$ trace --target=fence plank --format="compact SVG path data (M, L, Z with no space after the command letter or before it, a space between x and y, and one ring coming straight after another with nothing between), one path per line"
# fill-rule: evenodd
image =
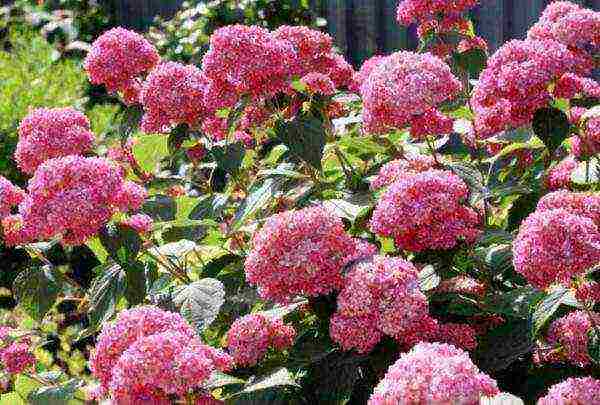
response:
M366 59L374 55L377 48L377 34L376 3L372 0L353 0L352 17L351 23L347 28L351 28L349 32L349 44L350 50L349 57L354 64L359 64Z
M504 42L505 29L503 24L505 13L504 0L485 0L485 6L479 6L474 10L473 14L476 30L481 37L485 39L488 44L490 51L492 52L499 48Z

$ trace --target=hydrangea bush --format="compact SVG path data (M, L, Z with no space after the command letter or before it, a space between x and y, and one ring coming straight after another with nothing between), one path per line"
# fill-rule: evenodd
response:
M0 367L3 398L44 403L85 400L118 404L465 404L496 403L595 404L600 399L600 283L600 86L591 75L600 60L599 13L569 2L552 2L524 40L509 41L489 58L485 42L476 36L466 14L478 1L399 1L397 16L400 25L418 24L419 52L400 51L371 58L356 72L334 48L331 36L307 27L283 26L273 30L257 26L231 25L214 31L203 60L196 66L166 59L142 35L117 27L105 33L94 42L84 64L90 81L121 97L120 141L109 145L94 135L89 119L75 108L33 108L20 125L15 161L29 181L22 189L0 176L1 243L30 254L33 265L18 275L13 287L19 315L0 320ZM57 309L75 302L83 327L74 333L85 348L87 372L75 373L69 364L43 362L41 349L52 334L46 323L61 316ZM67 249L84 244L98 260L91 286L84 286L51 257L56 243Z

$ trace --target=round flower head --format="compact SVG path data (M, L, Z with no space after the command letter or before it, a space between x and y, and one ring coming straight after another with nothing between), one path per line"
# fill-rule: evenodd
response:
M376 190L390 185L402 178L426 171L433 168L435 164L433 157L425 155L408 155L403 158L392 161L382 166L376 178L371 181L371 189Z
M331 338L337 342L346 350L355 349L360 353L370 352L384 334L393 337L404 345L409 346L432 334L438 324L429 316L427 297L419 290L418 272L412 264L402 259L374 256L371 260L359 262L352 267L345 280L344 287L338 297L336 314L332 317L330 331Z
M194 331L179 314L165 311L153 306L144 306L122 311L114 322L105 324L97 339L96 348L90 359L90 368L93 374L100 382L103 389L108 390L113 374L113 369L121 356L129 347L139 339L156 334L167 332L178 333L190 341L197 337Z
M397 19L400 24L408 26L413 23L422 23L437 18L435 16L444 15L453 17L464 12L478 4L478 0L401 0L398 6L397 13Z
M323 74L319 73L309 73L301 78L300 82L306 86L307 90L310 94L319 94L327 96L331 96L334 95L336 90L333 81L327 76Z
M8 180L2 176L0 176L0 220L1 220L10 214L12 207L17 205L24 199L25 195L24 191L18 187L14 185Z
M294 52L294 58L290 60L292 72L295 75L301 77L313 72L318 73L326 73L332 66L330 57L333 51L333 40L328 34L303 26L281 26L271 34L274 39L288 44Z
M481 396L493 397L499 393L496 382L487 375L480 372L470 359L467 353L450 345L431 343L419 343L410 352L403 354L395 364L391 366L383 379L376 387L368 403L370 405L406 404L417 405L440 404L452 404L475 405L479 404Z
M152 45L140 35L132 31L117 27L107 31L95 40L84 62L84 66L92 83L105 85L109 92L115 93L119 91L129 93L139 87L139 80L143 74L151 70L160 60L158 53ZM136 99L131 94L128 99Z
M168 132L171 127L181 124L187 124L192 127L197 127L205 114L204 107L204 102L207 80L199 69L192 65L185 65L174 62L167 62L159 65L149 74L143 86L140 96L140 101L144 108L145 114L142 120L142 128L146 133L159 132Z
M600 98L600 84L594 79L582 77L578 75L570 73L566 73L557 81L552 92L555 98L561 98L570 99L582 94L587 97L591 97ZM577 109L579 107L573 107L573 108Z
M0 370L10 374L17 374L21 373L35 364L35 357L32 351L30 341L26 338L22 338L12 339L10 335L15 330L9 327L4 327L0 326Z
M372 72L387 56L376 55L366 60L362 65L359 71L354 74L353 78L353 82L349 89L356 93L360 93L360 89L362 85L368 78Z
M394 237L397 248L417 252L430 249L449 249L454 247L462 240L471 243L480 235L480 219L478 213L463 204L468 195L468 187L459 177L448 171L428 170L428 171L401 178L390 186L379 201L374 211L370 226L373 232L386 237Z
M575 193L564 190L560 190L546 195L539 200L537 208L538 211L558 209L562 209L567 210L574 214L589 218L598 226L600 227L600 193Z
M258 363L270 347L278 350L282 350L292 346L295 335L295 331L293 327L289 325L285 325L280 319L274 319L258 314L250 314L236 320L232 325L227 334L227 347L234 361L237 366L252 366Z
M538 357L541 362L554 363L567 362L579 367L586 367L592 362L588 352L588 345L589 333L593 325L588 314L584 311L574 311L565 316L554 321L550 326L545 344L551 347L545 347L538 350ZM600 319L596 313L595 318L596 324Z
M554 1L549 4L543 12L538 22L531 27L528 33L528 38L536 40L551 39L555 39L552 30L553 27L556 22L563 17L573 12L582 10L581 6L569 1Z
M86 158L79 156L68 156L48 160L39 167L29 182L26 197L19 205L19 216L6 218L8 226L4 225L4 232L9 239L23 243L61 236L63 243L70 245L81 244L94 235L110 220L117 210L138 209L145 197L145 191L135 184L123 180L121 169L114 162L101 158Z
M209 50L204 57L202 66L204 74L213 82L211 86L222 87L240 97L246 94L255 100L269 98L281 92L286 92L289 87L292 67L290 63L295 59L294 51L290 45L284 41L275 39L268 30L255 26L232 25L218 29L211 37ZM230 107L233 105L223 105L217 107Z
M84 114L72 108L56 108L52 109L40 108L32 111L23 119L19 127L19 138L14 157L20 169L26 173L33 174L37 167L48 159L70 155L82 155L92 150L96 138L90 130L90 123Z
M431 110L441 103L454 97L461 89L461 85L457 78L453 75L448 65L438 58L430 54L419 54L403 51L395 53L384 59L375 67L361 87L361 93L364 104L363 121L366 132L384 133L392 129L402 129L408 125L412 117L421 115Z
M570 378L562 382L551 387L547 395L539 400L537 404L542 405L572 404L574 405L593 404L600 403L600 381L589 377L581 378Z
M178 332L168 331L139 337L121 354L112 370L112 375L109 385L109 392L112 399L117 403L129 404L140 398L157 396L164 397L174 395L180 398L184 398L195 389L202 388L203 384L208 380L214 371L227 371L231 365L231 359L226 354L201 343L198 338L190 338L188 334Z
M592 305L600 301L600 283L593 281L585 281L577 286L575 296L579 303L586 305Z
M522 223L517 236L513 244L513 261L516 271L521 274L535 287L544 289L557 282L563 283L568 286L573 276L581 275L600 262L600 233L598 227L590 218L576 214L569 210L562 209L538 210L532 214Z
M487 66L474 89L471 100L471 106L475 114L475 128L479 138L486 138L506 129L524 125L532 121L535 111L547 105L551 98L548 86L566 73L572 73L584 76L590 72L592 65L590 59L568 49L564 44L551 40L532 40L524 41L515 40L505 43L489 60Z
M141 234L146 234L151 232L153 227L153 220L150 216L143 214L136 214L123 221L123 225L130 227L136 231Z
M570 156L565 159L555 166L549 171L545 180L546 188L549 190L556 190L570 187L571 181L571 176L573 172L577 169L579 164L574 157Z
M340 288L342 281L342 270L347 261L356 251L357 243L345 232L342 221L337 217L322 207L311 207L296 211L289 211L269 217L260 231L256 233L253 239L253 248L245 261L245 271L248 282L258 287L260 295L264 298L284 303L298 295L316 296L329 293L334 290Z

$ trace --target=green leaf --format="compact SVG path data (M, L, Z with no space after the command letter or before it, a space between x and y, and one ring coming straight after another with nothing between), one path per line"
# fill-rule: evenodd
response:
M570 129L570 125L568 117L563 111L553 107L540 108L535 112L532 125L534 132L544 143L550 152L552 153L561 145L564 140L568 138Z
M0 395L0 403L3 405L26 405L26 402L22 400L18 393L14 392L4 394Z
M453 55L454 62L460 67L464 70L469 72L470 77L478 77L479 75L485 68L487 64L487 55L485 51L477 48L473 48L465 52L460 53L456 52Z
M275 193L280 187L282 183L281 179L268 178L263 181L256 184L250 189L249 194L243 202L236 213L231 226L232 230L237 230L250 218L260 210L266 207L273 197Z
M33 379L25 375L21 374L16 377L14 389L18 394L21 398L28 398L29 394L33 392L41 386L41 384Z
M288 305L282 306L277 306L269 310L259 312L262 315L274 319L282 319L293 312L300 307L308 303L308 300L303 299L296 302Z
M124 109L119 126L119 132L121 135L121 139L126 140L138 130L142 117L144 113L143 108L139 105L135 105L133 106L129 106Z
M528 286L526 287L521 287L514 290L492 294L487 296L485 306L488 311L509 316L515 318L528 319L532 303L537 301L543 293Z
M318 170L322 170L322 160L326 139L325 130L321 121L314 117L301 115L290 121L281 121L277 123L275 130L276 135L289 149L292 154L309 164Z
M176 213L177 207L176 203L174 199L168 196L164 195L155 195L146 200L142 208L142 211L153 218L156 221L170 221L175 220Z
M350 352L333 352L319 362L312 365L309 372L311 379L309 398L315 403L326 405L327 404L338 405L347 404L351 397L356 383L362 375L361 366L366 357L359 356Z
M558 309L561 304L568 304L569 302L573 302L574 298L571 292L562 286L557 288L545 296L539 303L532 314L532 318L531 320L533 328L533 335L536 336Z
M350 202L340 199L332 199L328 200L322 201L322 205L332 211L338 217L347 219L351 222L353 222L364 212L371 207L367 205L362 205L354 204Z
M146 275L144 263L138 261L125 267L126 277L126 287L125 296L129 304L132 306L140 304L144 301L146 294Z
M592 328L588 335L588 353L593 362L597 365L600 365L600 330L597 328Z
M154 135L141 135L135 138L136 140L132 148L132 152L134 157L142 170L146 172L154 173L159 167L160 162L169 155L168 142L168 137L161 134Z
M142 246L142 242L138 233L133 229L129 227L111 224L106 226L100 231L99 236L101 243L112 258L117 262L125 266L129 263L135 260Z
M120 266L115 264L109 267L104 266L104 270L98 277L94 279L87 294L90 304L88 315L91 327L96 328L110 319L115 314L118 301L125 295L126 279L126 275L124 271Z
M502 393L492 398L485 397L480 400L480 405L524 405L523 400L511 394L507 393Z
M476 256L486 269L494 274L501 274L509 270L513 267L513 263L512 246L509 244L502 244L498 245L494 245L487 247L475 249Z
M180 311L183 317L195 327L198 332L205 330L217 317L221 308L225 301L225 290L223 284L218 280L210 278L205 278L187 285L177 288L174 292L173 297L173 301Z
M203 386L208 390L213 390L227 386L232 385L242 385L246 384L246 381L242 379L229 375L223 373L218 371L214 371L208 381Z
M238 142L239 143L222 144L213 146L210 151L218 166L226 172L233 175L237 175L245 155L245 149L244 145Z
M19 274L14 281L13 288L15 297L21 307L26 311L28 315L37 320L41 320L44 316L53 306L58 295L61 290L62 281L62 277L53 267L47 266L40 267L29 267Z
M421 291L429 291L435 289L439 285L441 281L441 277L437 273L434 266L428 265L423 268L419 274L419 284Z
M486 335L480 338L480 342L475 353L475 360L482 370L489 373L507 369L508 367L522 356L532 351L535 346L535 342L532 338L528 320L518 320L516 321L507 323L499 327L493 329Z
M447 167L464 181L468 186L471 192L471 199L473 203L487 196L488 192L485 183L483 175L475 167L460 163L451 163Z
M273 387L298 386L293 376L289 370L285 368L279 368L266 375L252 378L244 387L239 394L245 394L275 388Z
M572 182L579 185L588 185L598 183L600 182L600 158L594 157L589 160L580 163L575 171L572 172L571 178Z
M33 405L65 405L69 403L69 400L73 399L78 389L82 386L83 382L76 379L72 379L57 386L41 387L30 393L28 397L29 402Z
M194 207L191 211L189 215L190 219L198 220L203 219L212 219L217 220L220 216L228 201L228 195L216 193L211 195L200 200Z

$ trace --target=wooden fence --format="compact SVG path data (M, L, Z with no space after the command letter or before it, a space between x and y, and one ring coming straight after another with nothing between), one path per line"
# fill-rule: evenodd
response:
M413 49L417 43L415 27L400 27L396 21L396 6L400 0L311 0L313 10L328 20L328 29L339 47L354 64L358 65L371 55L387 53L399 49ZM507 40L524 37L529 27L534 24L543 10L553 0L480 0L480 5L473 10L471 15L479 35L486 39L492 51L496 49ZM143 30L149 25L155 15L170 16L177 10L184 0L103 0L112 2L119 24ZM600 0L571 0L584 6L600 10Z

